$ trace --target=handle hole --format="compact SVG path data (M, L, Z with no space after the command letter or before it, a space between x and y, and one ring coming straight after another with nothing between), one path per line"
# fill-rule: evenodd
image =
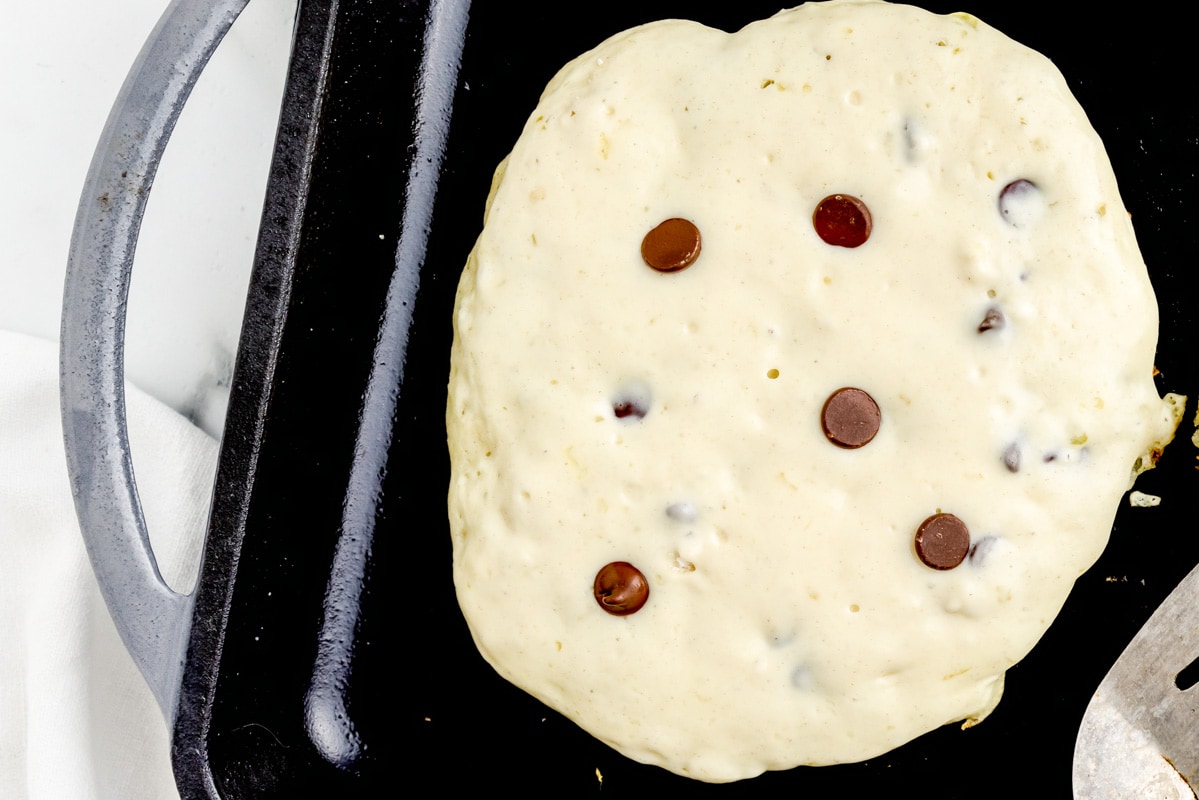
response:
M1179 672L1175 678L1175 685L1180 691L1185 691L1199 684L1199 657L1198 657Z

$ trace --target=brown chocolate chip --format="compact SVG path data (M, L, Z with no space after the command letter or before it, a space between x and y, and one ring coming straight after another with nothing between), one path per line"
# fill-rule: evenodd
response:
M869 394L861 389L846 387L836 391L826 400L821 413L821 422L825 435L833 444L846 449L856 449L868 444L878 432L881 422L881 413L877 404Z
M614 402L613 409L614 415L620 419L631 417L638 419L642 418L647 414L646 410L634 401L628 400Z
M608 563L596 575L593 588L595 599L602 609L615 616L623 616L635 613L645 605L649 595L649 585L644 575L635 567L626 561Z
M644 236L641 248L642 257L647 265L660 272L675 272L683 269L695 262L701 252L701 237L698 228L690 221L678 217L665 220Z
M917 530L915 537L915 549L918 556L925 565L937 570L948 570L957 567L966 557L970 551L970 533L964 522L956 516L946 513L937 513L924 521Z
M633 379L622 384L612 398L613 413L616 418L631 422L639 421L647 415L652 405L652 394L648 385L644 381Z
M1006 323L1005 315L997 308L993 307L987 310L983 319L978 326L978 332L982 333L989 330L998 329L1002 329Z
M836 194L822 199L813 213L813 225L817 233L823 241L830 245L852 248L856 248L866 242L872 230L872 219L867 206L859 199L850 195Z
M998 199L998 205L999 211L1004 220L1014 227L1019 228L1026 227L1032 220L1032 213L1036 207L1035 201L1039 192L1038 187L1031 181L1024 179L1019 179L1006 184L1000 192Z

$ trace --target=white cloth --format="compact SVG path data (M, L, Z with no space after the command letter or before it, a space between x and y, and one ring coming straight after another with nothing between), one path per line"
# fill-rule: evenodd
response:
M20 334L0 332L0 699L0 799L159 800L177 796L169 760L169 734L159 709L119 638L95 583L75 516L67 475L58 404L57 345ZM170 408L129 386L127 394L131 443L142 501L160 569L172 587L190 589L197 566L215 467L216 442Z
M169 733L161 714L114 630L87 560L69 492L58 407L56 335L72 220L95 144L122 81L168 0L45 0L4 5L0 32L0 253L0 800L164 800L177 797L169 761ZM127 373L133 382L214 433L220 430L285 73L295 0L254 0L209 63L183 113L157 176L138 245L126 332ZM127 393L135 471L160 569L174 588L191 589L215 463L216 443L176 412L130 388Z
M126 371L131 382L219 435L253 256L286 70L295 0L254 0L243 12L206 67L185 106L159 166L138 240L126 327ZM0 327L52 339L58 335L64 274L72 226L86 173L107 115L134 60L169 0L40 0L0 4L0 265Z

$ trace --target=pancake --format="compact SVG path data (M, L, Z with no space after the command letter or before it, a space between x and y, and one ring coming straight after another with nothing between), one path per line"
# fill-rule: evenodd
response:
M617 35L565 66L549 85L493 181L481 234L464 270L455 307L447 421L451 466L449 506L457 597L480 652L501 674L629 757L705 781L733 781L769 770L866 760L948 722L978 723L1001 699L1004 673L1033 647L1106 543L1119 501L1172 435L1182 404L1153 387L1158 307L1104 148L1052 62L974 18L864 0L837 0L787 10L730 34L678 19L652 23Z

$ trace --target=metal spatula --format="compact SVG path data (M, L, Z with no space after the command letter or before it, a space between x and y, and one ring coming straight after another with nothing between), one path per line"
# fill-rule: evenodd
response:
M1128 645L1098 688L1085 712L1075 748L1073 768L1073 787L1075 800L1193 800L1199 796L1199 597L1199 566L1172 592Z

